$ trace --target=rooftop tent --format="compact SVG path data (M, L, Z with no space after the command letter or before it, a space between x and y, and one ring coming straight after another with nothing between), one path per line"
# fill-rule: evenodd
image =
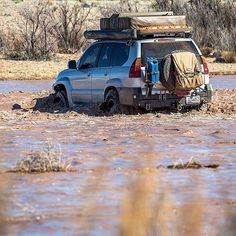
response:
M143 37L155 37L155 34L160 33L191 33L191 27L188 27L186 23L186 16L174 16L172 12L156 12L152 13L128 13L114 14L109 18L100 18L100 30L92 31L85 31L85 37L89 39L135 39Z

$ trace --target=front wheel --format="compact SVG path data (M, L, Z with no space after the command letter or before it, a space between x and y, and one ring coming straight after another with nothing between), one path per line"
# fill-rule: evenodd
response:
M69 106L69 105L66 92L65 90L59 90L56 94L55 102L59 104L61 107L68 108Z

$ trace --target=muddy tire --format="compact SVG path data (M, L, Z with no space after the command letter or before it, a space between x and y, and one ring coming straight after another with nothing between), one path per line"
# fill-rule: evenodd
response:
M208 111L208 104L206 103L202 103L198 108L197 110L205 113Z
M65 90L61 90L56 93L56 97L54 102L57 103L58 103L59 106L66 108L70 107L69 106L67 95Z
M104 111L105 115L110 115L119 114L123 113L121 111L121 106L120 104L118 92L114 89L112 89L108 91L105 96L105 107Z

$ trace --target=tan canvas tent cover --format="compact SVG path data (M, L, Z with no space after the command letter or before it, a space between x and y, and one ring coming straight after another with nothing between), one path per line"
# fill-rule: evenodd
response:
M152 16L148 17L131 17L130 19L131 23L131 27L134 28L138 29L146 27L161 26L186 26L186 17L184 16Z
M173 26L187 28L186 17L184 16L175 16L170 12L158 12L156 13L127 13L115 14L113 15L109 18L101 18L100 23L101 30L120 29L136 29L138 30L150 27L168 27L166 26L175 27Z
M198 87L202 85L203 84L203 80L200 66L198 62L198 60L194 54L190 52L176 52L178 53L173 53L172 56L176 72L176 77L175 75L176 81L176 90L190 90Z

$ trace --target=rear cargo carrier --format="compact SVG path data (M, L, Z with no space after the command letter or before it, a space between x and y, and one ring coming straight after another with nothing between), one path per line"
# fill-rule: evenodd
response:
M128 13L114 14L109 18L100 18L100 30L86 31L84 35L87 39L104 40L108 39L109 40L119 40L123 39L127 40L143 38L152 37L172 36L177 37L189 37L191 34L192 28L187 25L185 16L174 16L172 12L156 12L152 13Z

